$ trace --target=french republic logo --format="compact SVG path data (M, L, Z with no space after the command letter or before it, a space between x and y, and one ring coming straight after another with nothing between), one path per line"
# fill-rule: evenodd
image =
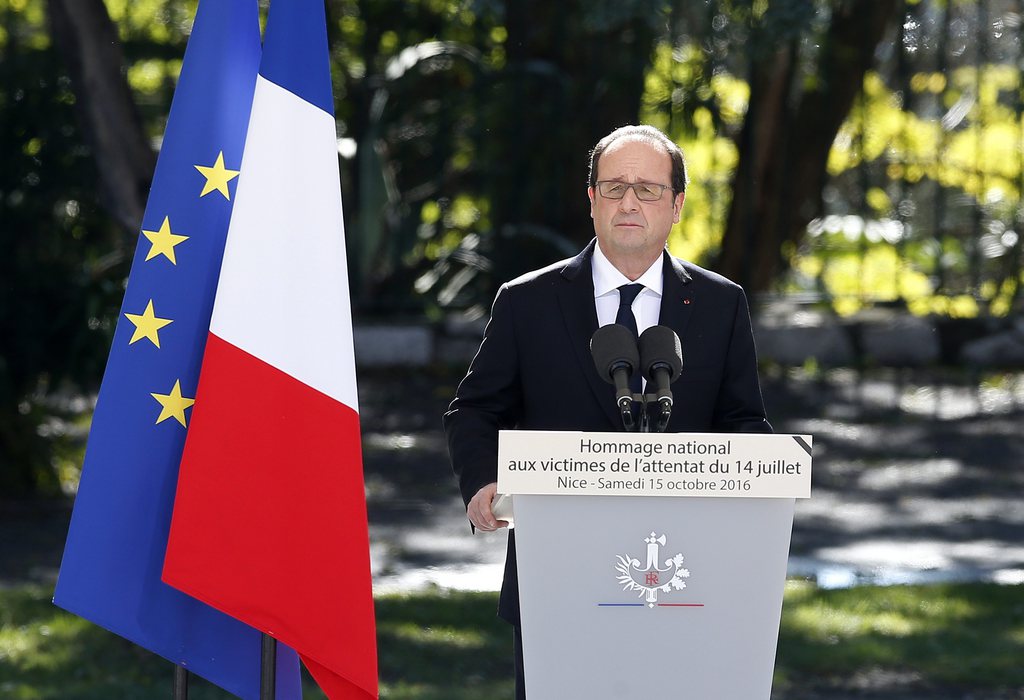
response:
M666 535L653 532L643 540L647 544L646 561L642 564L640 559L626 555L618 555L615 567L618 582L622 585L624 591L638 592L638 597L645 598L644 603L624 604L630 607L642 607L645 603L648 608L661 607L703 607L703 604L685 603L658 603L658 593L669 594L683 590L687 585L685 579L690 578L690 571L683 567L684 558L681 552L662 560L661 550L667 542ZM602 606L615 606L605 602Z

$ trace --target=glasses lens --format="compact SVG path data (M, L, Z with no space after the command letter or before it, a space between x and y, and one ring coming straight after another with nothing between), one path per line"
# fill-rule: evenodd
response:
M638 198L643 201L654 201L660 198L663 188L658 185L643 183L634 184L634 190Z
M599 183L600 194L606 198L615 199L621 199L625 194L628 188L627 184L611 181L606 181Z
M604 197L610 199L622 199L627 191L632 188L637 198L642 201L656 201L660 199L667 186L650 183L639 183L631 184L614 181L602 181L598 183L599 193Z

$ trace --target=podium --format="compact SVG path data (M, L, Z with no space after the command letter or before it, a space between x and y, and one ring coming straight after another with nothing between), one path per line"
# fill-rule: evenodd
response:
M510 495L518 564L526 688L528 700L678 698L701 700L766 700L770 697L795 499L810 496L811 438L803 435L602 433L527 431L500 432L498 493Z

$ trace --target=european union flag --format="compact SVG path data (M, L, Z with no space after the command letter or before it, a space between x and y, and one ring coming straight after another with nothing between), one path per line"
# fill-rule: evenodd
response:
M82 476L54 598L55 604L92 621L245 698L259 697L261 636L258 631L166 585L160 580L182 451L195 394L242 156L261 53L257 0L207 0L200 3L174 97L133 264L91 428ZM282 645L278 654L278 698L301 697L296 654Z

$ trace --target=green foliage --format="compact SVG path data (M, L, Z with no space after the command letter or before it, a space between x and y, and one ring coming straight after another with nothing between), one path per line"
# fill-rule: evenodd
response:
M1003 215L1013 212L1015 203L1019 202L1022 160L1019 106L1006 101L1006 95L1017 95L1022 88L1019 70L1009 65L990 65L979 68L960 68L947 75L936 73L917 73L910 80L911 93L903 99L887 85L878 73L869 74L864 85L864 101L843 127L829 161L830 172L836 175L865 163L884 161L890 178L913 183L928 178L947 188L959 189L989 206L1000 205L993 211ZM902 103L916 97L939 102L943 108L956 110L940 119L906 110Z
M574 2L557 6L537 0L508 3L481 0L477 2L336 2L335 51L339 127L358 141L355 159L347 165L344 190L349 212L348 228L356 305L362 310L406 310L438 315L449 307L462 308L489 301L500 282L577 250L589 237L585 188L586 152L612 125L634 120L650 38L661 15L642 2ZM601 49L613 39L618 49L613 54Z
M657 126L672 136L684 151L691 180L688 187L681 219L670 235L669 246L674 254L689 260L704 262L719 245L731 200L731 175L735 170L739 153L732 136L742 125L749 97L749 88L745 80L723 71L709 77L707 58L696 42L674 47L666 40L656 46L645 80L645 87L639 121Z
M862 97L838 134L827 164L832 180L824 194L832 215L813 222L802 245L782 251L792 271L778 283L780 292L813 292L840 314L848 315L877 303L901 303L914 313L953 316L1006 315L1018 306L1024 279L1021 268L1024 165L1021 73L1015 64L991 62L976 66L960 66L945 73L923 70L910 73L903 93L876 70L865 78ZM700 32L659 42L647 73L640 119L666 130L685 150L692 179L682 217L668 241L674 254L707 263L719 248L731 202L732 178L740 155L735 140L745 117L749 92L744 76L748 67L734 59L738 47L758 36L758 30L784 16L791 18L788 38L812 38L827 19L827 11L810 18L790 4L723 3L712 23L712 45L723 47L709 52L707 35ZM801 68L813 77L813 56L805 52Z
M802 292L816 287L839 315L851 315L875 303L902 303L914 314L968 318L977 316L981 310L978 298L970 294L949 295L936 292L932 278L924 272L932 266L933 244L929 241L911 241L898 245L900 224L894 220L867 221L855 216L844 217L830 216L812 227L808 241L810 252L794 256L787 292ZM979 289L980 300L988 302L988 312L997 315L1005 314L1016 288L1012 278L999 287L989 281ZM946 254L947 260L961 252L955 242Z
M850 215L829 217L813 225L804 247L791 258L796 275L789 279L789 289L817 288L841 314L850 314L873 303L899 301L914 313L953 316L1006 315L1014 308L1024 277L1021 272L1020 212L1024 206L1020 185L1024 180L1024 156L1019 145L1024 136L1019 94L1022 88L1020 72L1013 65L990 65L959 68L948 73L916 72L909 78L906 95L893 90L877 72L867 76L860 105L851 113L834 144L828 166ZM864 179L880 184L864 188ZM936 119L937 108L947 111Z
M107 0L106 5L112 19L117 26L126 61L126 74L148 136L156 141L162 137L168 111L180 71L184 52L197 6L199 0Z
M817 59L835 7L835 0L731 0L719 3L573 2L555 5L537 0L328 0L328 13L353 293L357 313L405 313L440 318L449 308L484 308L499 281L572 253L590 237L584 183L587 149L613 126L636 120L661 126L685 148L692 176L682 220L669 237L672 252L706 265L715 257L733 206L732 190L750 93L747 78L754 65L782 47L798 47L799 89L819 89ZM813 223L805 240L782 251L793 271L777 285L780 291L812 292L842 314L878 303L901 303L917 314L1006 315L1021 306L1024 164L1021 77L1014 53L1006 49L939 67L925 41L906 39L906 52L884 52L832 148L825 199L827 216ZM122 235L98 205L95 165L75 119L75 97L46 28L46 0L0 0L0 240L4 245L0 276L6 290L0 304L0 494L58 491L53 454L37 432L60 391L89 393L97 389L135 235ZM149 137L159 143L198 0L107 0L126 56L125 72ZM907 4L908 26L958 12L967 38L995 40L970 12L976 3L923 0Z
M380 308L421 313L429 300L459 292L461 285L451 291L448 270L432 269L468 235L487 228L486 202L481 201L476 134L481 127L476 103L486 74L504 61L503 43L507 34L487 8L469 3L392 1L371 3L340 0L331 4L329 15L339 135L351 139L355 157L343 161L343 179L354 303L363 311ZM430 295L417 298L414 290ZM434 275L417 281L427 271Z
M68 385L94 387L99 381L122 291L126 265L116 254L123 244L120 232L96 204L95 167L75 125L74 96L47 35L40 0L0 2L0 23L4 28L4 45L0 55L0 172L0 275L4 290L0 297L0 470L0 493L5 497L60 493L50 444L40 433L44 418L54 414L53 395Z

